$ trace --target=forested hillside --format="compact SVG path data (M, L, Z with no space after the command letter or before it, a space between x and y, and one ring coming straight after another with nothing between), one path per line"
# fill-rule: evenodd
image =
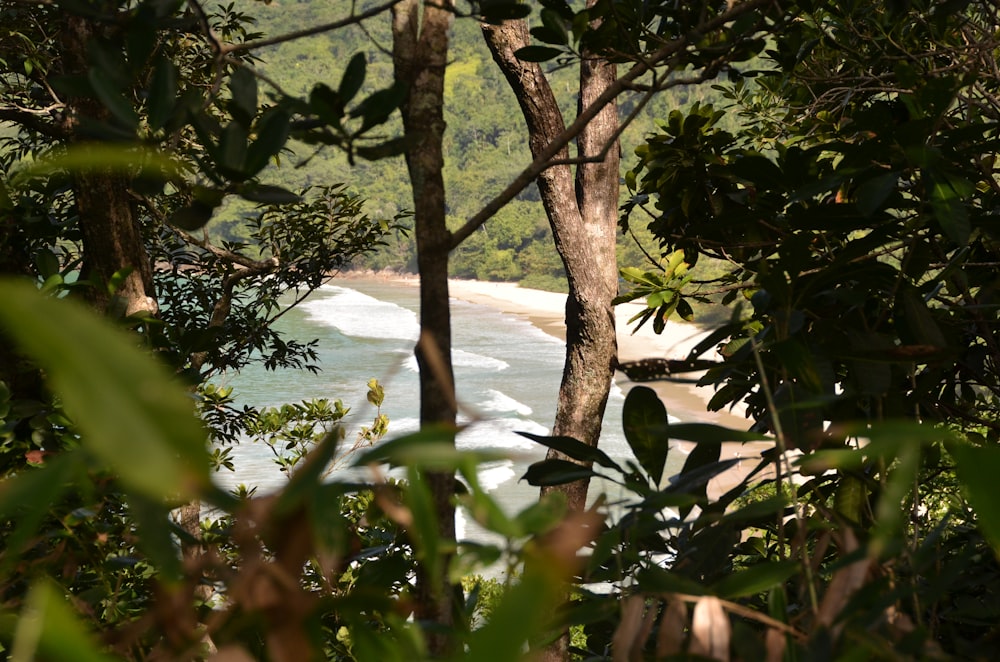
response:
M455 22L451 63L446 73L445 108L447 125L445 170L449 223L456 228L506 185L530 160L525 127L510 89L487 51L476 19L459 17ZM552 244L551 233L534 185L492 219L454 253L450 265L455 277L513 281L545 289L563 289L563 266ZM316 81L339 81L352 55L366 53L367 71L366 90L372 91L392 81L392 64L386 52L390 46L387 19L370 31L353 26L259 50L258 69L285 92L305 98ZM297 167L275 169L271 179L293 190L322 184L343 183L366 200L365 209L374 216L389 216L413 206L402 156L371 161L359 157L352 167L342 151L294 143L295 154L284 157ZM262 3L240 0L235 7L257 19L256 27L265 38L324 23L337 16L341 3L331 0ZM695 102L722 98L710 85L678 87L656 97L622 136L623 164L628 169L635 161L632 151L670 110ZM399 235L389 240L389 245L374 255L359 258L358 267L415 271L415 255L410 237ZM577 68L552 65L554 86L567 119L575 116ZM233 240L243 236L240 215L248 206L234 203L220 212L212 230ZM631 239L623 236L618 243L622 266L640 264L643 258ZM628 97L621 103L620 114L625 117L633 107ZM382 131L399 133L398 115Z

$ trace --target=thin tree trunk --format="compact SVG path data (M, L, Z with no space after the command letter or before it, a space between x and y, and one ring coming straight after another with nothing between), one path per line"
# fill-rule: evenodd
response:
M617 348L612 300L617 293L617 270L615 244L617 216L619 151L615 145L602 162L578 164L575 179L570 165L558 165L544 170L538 178L538 187L553 231L556 247L566 267L569 289L566 312L567 337L566 356L553 433L572 437L596 447L616 361ZM499 26L483 25L483 30L488 46L514 92L527 123L532 154L537 156L566 126L553 93L539 64L517 61L513 52L529 43L527 27L523 21L510 21ZM611 103L587 126L578 139L579 156L596 156L612 137L617 126L617 109ZM580 89L583 108L614 80L614 66L599 59L585 59L581 68ZM581 510L586 504L588 481L581 481L558 488L566 493L570 506ZM554 158L568 158L567 149Z
M619 179L619 151L616 143L602 161L578 164L575 178L569 165L552 166L541 173L537 181L557 248L565 266L569 285L566 307L566 355L552 434L573 437L591 446L597 446L618 354L612 299L617 295L616 235ZM513 52L529 43L529 32L523 20L482 26L486 42L518 100L528 127L530 148L535 158L564 130L565 124L553 93L539 64L518 61ZM596 157L613 138L618 125L616 104L608 104L577 137L578 157ZM615 66L597 58L585 57L580 70L580 109L585 108L615 80ZM586 506L589 481L583 480L549 489L565 492L569 507L580 510ZM569 659L569 632L565 631L541 652L540 659L555 662ZM565 148L554 158L565 159L569 153ZM550 449L549 458L564 456Z
M420 414L422 426L438 426L453 435L457 414L451 357L451 333L448 282L448 261L451 238L446 226L445 194L443 176L443 136L445 129L443 113L444 79L448 53L448 34L453 16L453 4L448 0L432 1L404 0L393 7L393 56L396 79L407 86L407 97L401 109L405 136L409 141L405 155L413 192L415 231L420 279L420 318L421 336L416 349L420 379ZM439 577L432 577L422 568L417 577L418 618L447 628L453 624L452 588L447 579L447 559L436 567L440 567ZM441 539L446 545L455 541L454 475L446 473L432 473L427 476L435 503ZM434 633L429 640L430 650L436 657L448 652L448 636Z

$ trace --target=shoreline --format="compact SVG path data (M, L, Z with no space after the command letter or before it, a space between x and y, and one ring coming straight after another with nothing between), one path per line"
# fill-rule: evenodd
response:
M565 294L520 287L517 283L449 279L449 297L471 303L487 306L504 313L521 317L542 331L565 341ZM646 307L637 303L626 303L616 307L616 323L619 357L626 362L646 358L682 358L710 332L690 323L669 321L661 334L655 334L650 323L634 332L627 321ZM668 413L686 422L705 422L739 430L747 430L749 420L736 413L726 411L712 412L707 410L707 404L713 393L713 389L692 384L661 381L640 383L633 382L620 372L615 372L614 382L625 392L638 385L651 387L665 404ZM762 442L745 443L727 442L722 444L721 459L739 458L739 463L730 470L709 482L708 489L709 499L716 498L738 483L743 476L757 466L761 452L772 445ZM338 275L338 278L390 282L417 287L420 279L410 275L365 272ZM674 442L676 450L686 455L694 444L690 442Z

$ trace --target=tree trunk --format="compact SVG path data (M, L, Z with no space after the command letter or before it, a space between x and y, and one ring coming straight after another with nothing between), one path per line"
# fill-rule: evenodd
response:
M619 150L615 144L602 161L578 164L575 179L570 165L555 165L539 174L538 185L558 251L565 265L569 286L566 309L567 340L566 355L553 434L569 436L596 447L616 361L617 347L612 300L617 294L617 267L615 253L619 176ZM537 155L563 131L565 125L553 93L539 64L517 61L513 52L529 43L527 25L522 21L514 21L482 27L488 46L514 92L527 123L532 154ZM612 138L617 127L617 106L609 103L578 137L578 156L595 157ZM584 57L580 77L580 102L583 109L615 80L614 66L600 59ZM588 481L580 481L558 488L566 493L570 506L581 510L586 504ZM556 159L568 158L568 150L562 150ZM552 450L549 457L561 457Z
M538 185L558 251L563 261L570 287L566 305L566 355L552 434L572 437L594 447L598 444L605 409L617 359L617 342L612 301L617 292L616 238L620 156L618 145L613 143L605 158L578 164L574 179L570 165L554 165L539 174ZM488 46L516 96L528 127L530 148L535 158L564 130L565 124L553 93L539 64L519 61L513 52L529 43L527 26L522 20L482 27ZM613 137L618 124L616 104L608 104L582 131L577 139L578 157L597 157ZM586 108L615 78L614 64L584 55L580 73L580 109ZM589 481L584 480L548 489L564 491L570 508L581 510L586 506ZM566 630L540 654L543 660L560 661L568 659L569 634ZM551 449L547 457L569 459ZM554 157L560 160L569 157L566 148Z
M152 266L141 236L141 230L129 192L126 178L120 174L98 170L94 172L78 172L73 175L73 190L83 241L83 263L80 277L93 281L94 287L89 289L88 296L93 306L100 311L129 315L139 312L157 313L153 289ZM62 33L63 65L66 74L86 76L89 65L87 58L88 42L102 38L89 19L78 16L69 16ZM81 97L70 99L65 128L72 144L86 144L77 133L82 118L100 121L107 119L109 113L97 100ZM108 290L108 285L118 280L118 286L113 294ZM125 269L129 272L124 278L118 277Z
M448 0L426 0L421 8L419 0L404 0L393 7L393 57L396 80L407 86L407 96L401 109L405 136L409 140L405 155L413 193L415 230L420 280L420 318L421 336L416 349L420 379L420 425L441 427L453 436L457 414L451 357L451 333L448 282L448 261L451 238L446 226L445 194L443 176L443 136L445 128L443 113L444 80L448 51L448 34L453 16L453 4ZM452 590L447 580L447 560L437 565L440 575L432 578L422 569L417 578L418 608L417 618L448 628L453 622ZM441 541L447 545L455 542L454 475L446 473L432 473L427 476L435 503ZM437 657L447 652L449 638L444 634L432 634L429 639L430 651Z

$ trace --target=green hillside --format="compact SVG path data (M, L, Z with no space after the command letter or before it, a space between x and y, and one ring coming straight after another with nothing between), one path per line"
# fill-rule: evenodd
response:
M456 20L446 85L446 182L449 220L457 227L513 179L530 160L525 128L516 101L484 45L477 21L461 17ZM453 254L452 272L456 277L518 281L530 286L557 289L564 287L561 262L553 247L550 232L536 189L531 186ZM392 80L387 17L365 22L364 29L356 26L259 50L259 71L288 94L305 97L316 81L338 82L350 58L357 53L366 53L368 91L386 86ZM352 167L341 152L330 147L316 153L312 146L300 145L268 179L294 189L340 181L367 200L366 209L373 216L391 215L412 207L409 179L401 156L375 161L358 160ZM261 3L242 0L236 5L257 18L260 33L270 37L343 18L344 4L331 0ZM633 148L668 110L718 94L707 85L696 88L677 88L672 94L660 95L623 135L624 168L631 167ZM415 260L410 240L402 235L384 250L357 266L378 269L414 270ZM565 116L571 118L576 109L576 68L568 67L552 71L552 85L562 104ZM216 233L233 239L241 237L240 215L248 208L232 205L221 212L213 227ZM622 264L639 264L643 257L627 238L622 238L620 252ZM383 130L399 133L398 116ZM620 109L623 116L631 109L631 100L625 98Z

